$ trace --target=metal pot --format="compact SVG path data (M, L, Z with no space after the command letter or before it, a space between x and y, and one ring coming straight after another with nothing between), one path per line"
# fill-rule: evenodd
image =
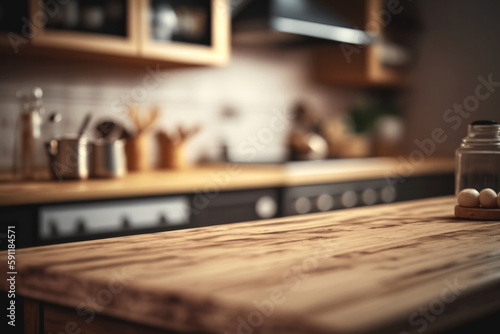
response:
M90 173L91 177L102 178L114 178L126 176L127 169L124 140L119 140L109 141L103 140L92 144L91 161L91 168Z
M52 139L47 145L47 149L50 161L50 169L53 178L61 181L64 180L72 180L87 179L89 174L88 147L88 142L85 136L81 136L77 137L71 138Z

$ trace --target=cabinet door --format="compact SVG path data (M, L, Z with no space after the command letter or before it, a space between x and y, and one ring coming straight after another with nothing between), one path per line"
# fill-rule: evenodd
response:
M455 176L452 172L439 175L424 175L407 178L402 182L395 185L398 193L398 201L405 201L425 198L454 195L455 185Z
M408 70L412 62L413 54L411 46L415 39L414 30L417 25L417 12L410 3L402 5L398 3L399 7L404 9L403 13L390 14L390 8L394 5L391 1L383 0L354 0L348 1L332 0L328 2L332 10L341 14L363 30L368 31L374 38L374 43L367 45L357 45L342 43L335 45L323 45L316 48L314 53L313 70L315 79L322 83L362 87L380 86L397 87L406 87Z
M131 56L139 54L138 29L139 19L137 9L139 0L106 0L102 1L92 0L70 0L62 2L47 0L30 0L30 16L33 28L31 43L36 46L66 49L96 53Z
M141 40L140 54L146 58L184 63L188 64L217 65L227 62L229 54L230 15L228 5L228 0L145 0L139 2L141 19Z
M212 198L205 194L195 194L192 200L191 223L191 227L200 227L230 223L248 221L252 221L260 219L268 219L280 216L279 199L280 194L278 189L246 189L248 190L222 192Z

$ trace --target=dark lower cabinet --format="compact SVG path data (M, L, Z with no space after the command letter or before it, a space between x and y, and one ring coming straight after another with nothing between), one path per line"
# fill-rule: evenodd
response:
M1 211L0 246L2 250L7 249L7 229L11 226L16 233L15 246L20 248L107 238L138 234L161 232L189 228L278 217L281 215L279 204L280 188L266 188L210 193L188 194L88 201L71 203L54 203L6 208Z
M280 191L277 187L269 189L257 189L222 192L212 197L206 196L202 199L193 196L193 204L191 212L191 227L198 227L213 225L273 218L281 216L279 205Z
M439 332L437 334L469 334L473 333L490 334L496 334L500 333L500 311L487 315L479 318L465 324L453 327L450 329Z
M448 174L420 176L403 179L396 185L396 189L398 189L397 201L404 201L424 198L450 195L454 195L454 174Z
M16 249L19 248L29 247L35 245L36 237L36 226L37 219L34 207L28 206L27 207L13 208L6 208L0 209L0 250L7 250L9 243L14 245Z
M131 322L108 316L96 313L92 321L87 321L88 319L76 313L74 309L24 298L16 295L16 327L11 329L8 333L16 334L31 333L80 333L107 334L111 332L115 333L140 334L144 333L157 334L181 334L178 332L165 330ZM440 330L428 328L427 332L436 334L469 334L473 333L490 334L496 334L500 333L500 310L481 317L468 321L458 319L454 320L460 324L451 325L449 324ZM373 330L367 333L377 334L396 333L408 333L398 328L391 328L391 330ZM0 292L0 298L2 307L8 308L7 303L8 299L5 292ZM411 333L425 333L426 331L416 327ZM68 328L72 328L76 331L68 331ZM68 327L69 323L73 327Z
M304 185L284 188L281 205L284 216L343 209L362 206L366 206L425 198L452 195L454 191L454 173L448 173L439 175L425 175L394 179L376 179L347 182L340 182L328 184Z

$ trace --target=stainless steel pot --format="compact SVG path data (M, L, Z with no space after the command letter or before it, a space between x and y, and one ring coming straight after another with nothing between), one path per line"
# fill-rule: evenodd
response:
M71 138L66 137L59 139L52 139L47 145L48 153L50 161L50 169L53 178L61 181L64 180L70 180L87 179L89 174L88 146L88 142L85 136L81 136L77 137Z
M90 173L91 177L104 178L114 178L126 176L127 169L125 151L125 145L124 140L107 141L103 140L92 144L91 161L91 166Z

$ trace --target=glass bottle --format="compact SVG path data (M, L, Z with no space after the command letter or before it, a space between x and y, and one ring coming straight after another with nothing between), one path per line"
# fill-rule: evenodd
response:
M29 91L18 91L17 96L21 106L21 111L18 123L18 137L15 149L14 166L14 173L17 178L28 180L34 180L43 179L46 175L47 161L46 152L41 132L42 126L42 117L45 111L43 107L43 93L40 88L36 87Z
M466 188L472 188L480 191L486 188L491 188L497 192L500 192L500 125L494 121L476 121L468 126L468 135L463 139L461 144L456 151L456 161L455 190L456 194Z

